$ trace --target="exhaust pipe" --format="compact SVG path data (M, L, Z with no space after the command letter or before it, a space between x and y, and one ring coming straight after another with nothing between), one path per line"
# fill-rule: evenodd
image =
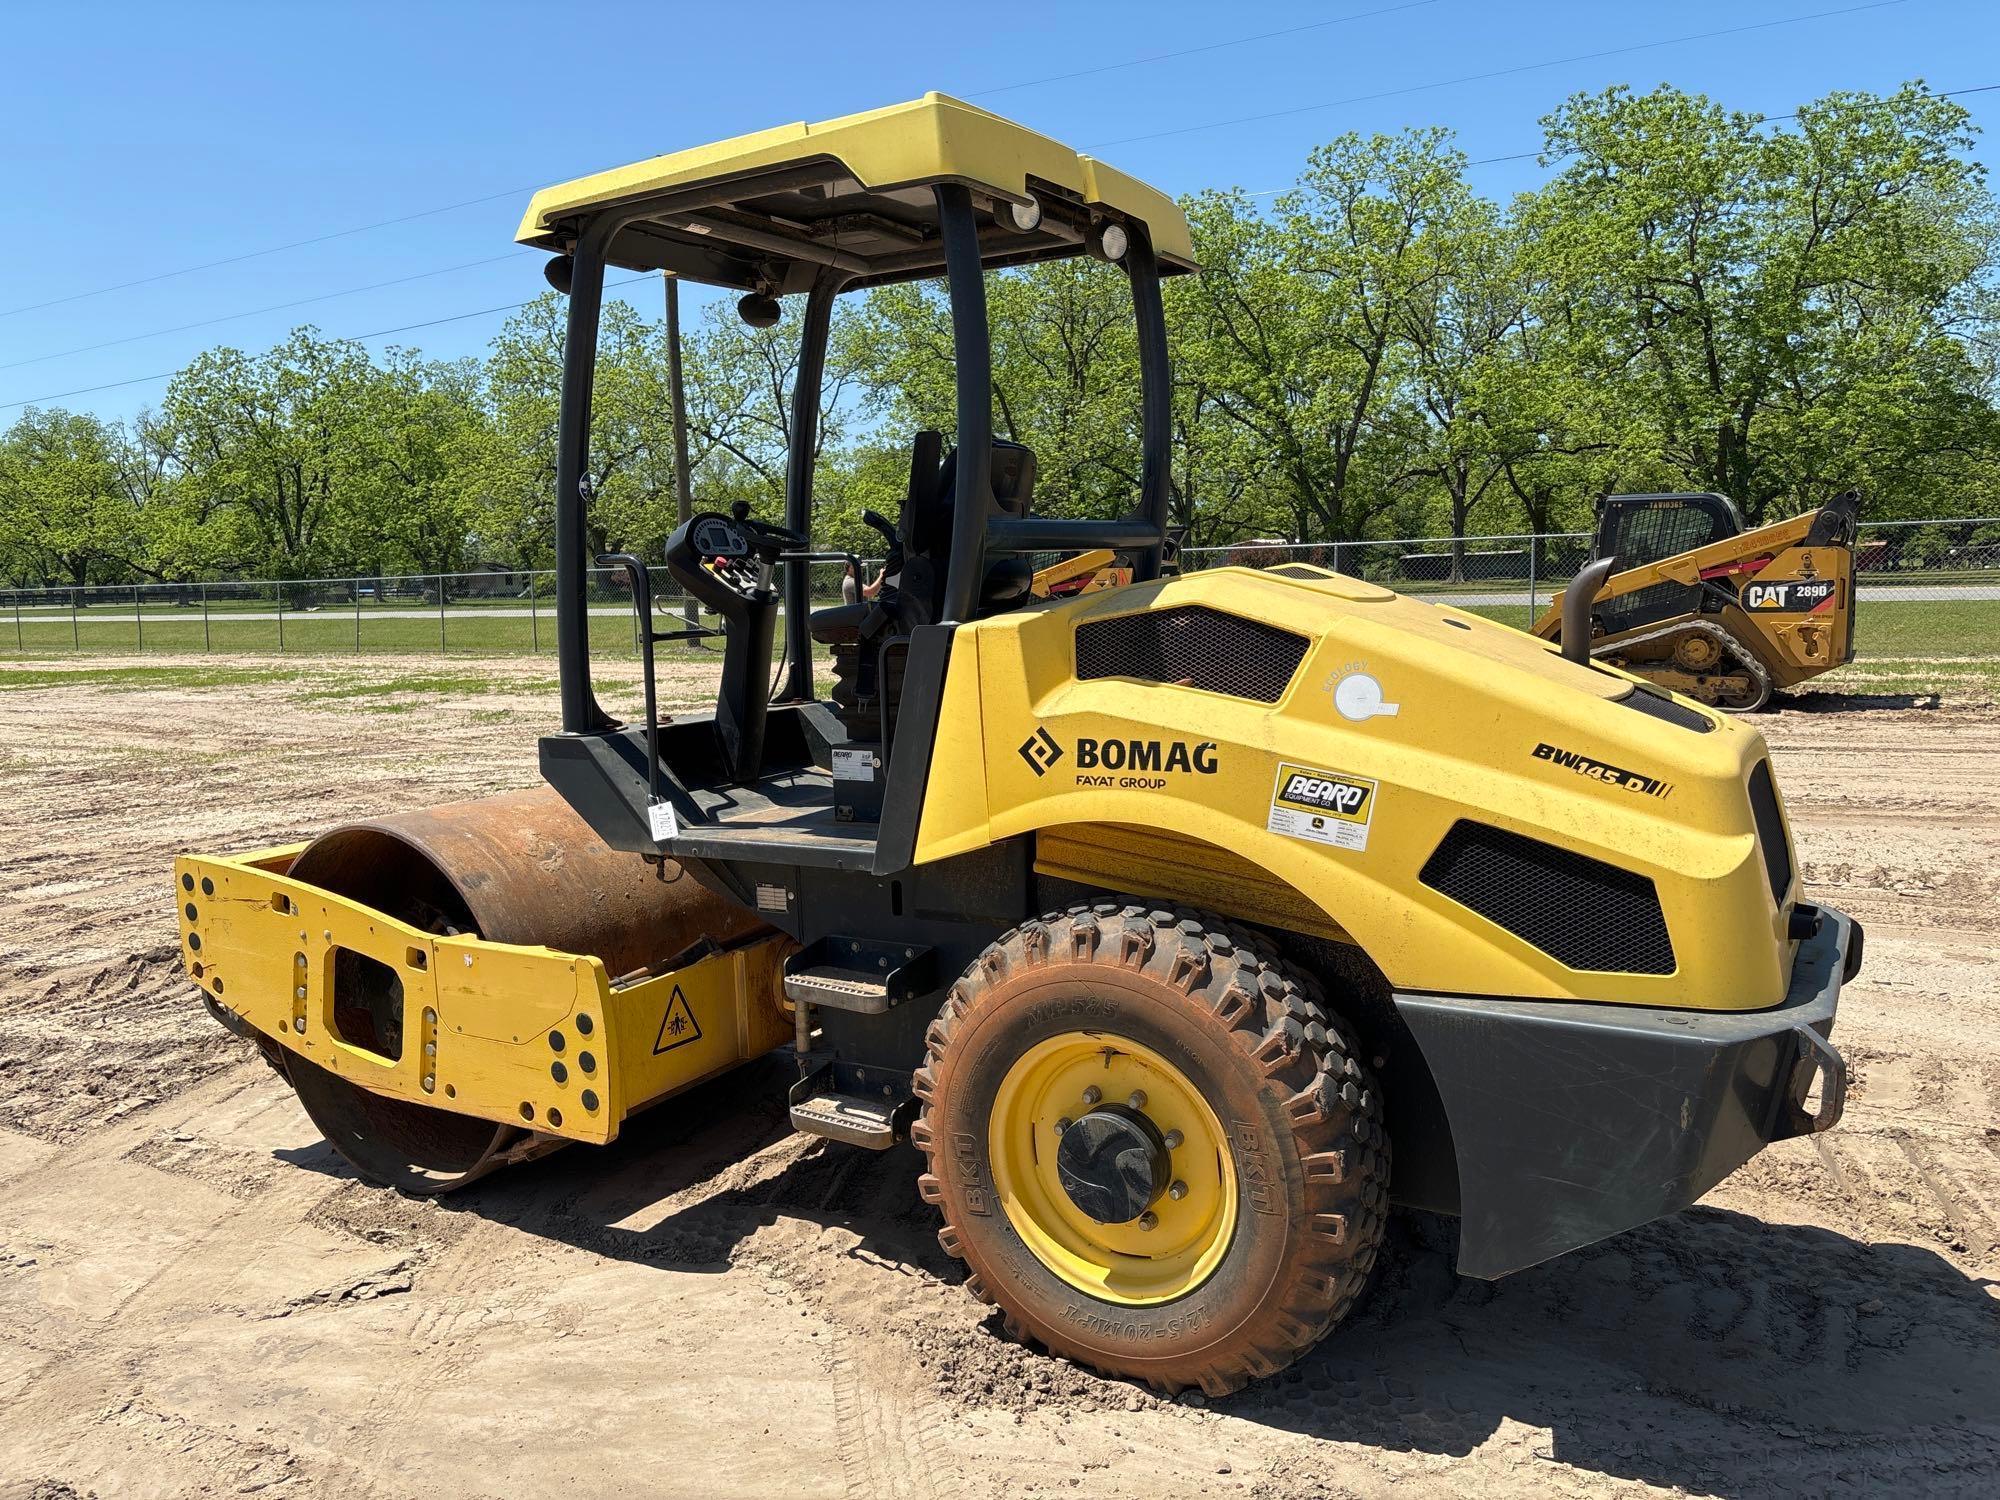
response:
M1588 664L1591 635L1590 612L1596 598L1616 566L1615 556L1596 559L1579 570L1562 598L1561 653L1565 659L1580 664Z

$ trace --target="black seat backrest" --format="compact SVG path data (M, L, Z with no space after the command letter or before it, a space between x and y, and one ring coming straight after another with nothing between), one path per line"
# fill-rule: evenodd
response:
M927 440L937 443L937 433L919 433L913 464L910 495L898 528L906 547L904 624L935 622L942 608L956 513L957 449L945 454L936 469L936 483L920 498L918 479ZM997 439L992 443L991 486L994 493L990 515L1024 517L1031 509L1036 471L1036 455L1025 445ZM1011 582L1019 570L1004 557L990 563L977 594L983 613L1010 606L1027 595Z

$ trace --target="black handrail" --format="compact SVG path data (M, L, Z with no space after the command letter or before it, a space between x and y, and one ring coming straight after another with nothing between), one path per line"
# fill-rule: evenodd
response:
M649 568L638 556L627 552L597 554L596 563L599 568L622 570L626 576L639 622L638 639L641 651L648 772L649 804L661 801L661 762L659 744L654 643L712 637L717 632L700 628L661 632L653 629L653 609Z

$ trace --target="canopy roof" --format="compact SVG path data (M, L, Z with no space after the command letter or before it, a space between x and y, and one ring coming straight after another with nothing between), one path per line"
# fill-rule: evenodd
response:
M933 91L917 100L819 123L787 125L643 161L541 190L533 197L516 240L557 251L569 249L582 223L608 207L641 210L612 240L607 259L630 270L668 270L693 281L776 294L804 290L825 265L846 272L855 286L941 275L944 263L933 184L960 183L988 206L979 231L987 265L1019 264L1083 254L1090 231L1109 222L1146 227L1163 273L1195 269L1189 227L1180 209L1168 196L1096 160L984 110ZM1033 202L1043 210L1040 224L1021 231L1009 207Z

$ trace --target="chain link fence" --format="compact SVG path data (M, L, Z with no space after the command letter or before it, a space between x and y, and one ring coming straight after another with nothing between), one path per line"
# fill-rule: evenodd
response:
M554 653L554 574L495 567L469 573L0 590L0 649L24 654L233 652L313 655ZM1857 649L1861 656L2000 660L2000 517L1862 524L1857 543ZM1416 538L1311 544L1259 541L1183 550L1182 569L1310 563L1527 628L1590 555L1589 533L1559 533L1465 538ZM592 570L587 579L593 651L607 655L635 653L638 630L625 577L615 570ZM666 629L690 607L662 567L653 569L656 628ZM841 563L811 564L813 608L841 602Z
M0 590L0 649L35 655L66 652L259 653L310 655L439 654L499 655L555 652L554 572L495 568L466 573ZM639 628L627 579L620 570L591 569L586 578L593 652L605 655L636 654ZM651 571L656 630L675 629L691 615L697 625L716 626L715 617L697 612L661 566ZM842 564L812 563L810 590L814 608L840 603Z

